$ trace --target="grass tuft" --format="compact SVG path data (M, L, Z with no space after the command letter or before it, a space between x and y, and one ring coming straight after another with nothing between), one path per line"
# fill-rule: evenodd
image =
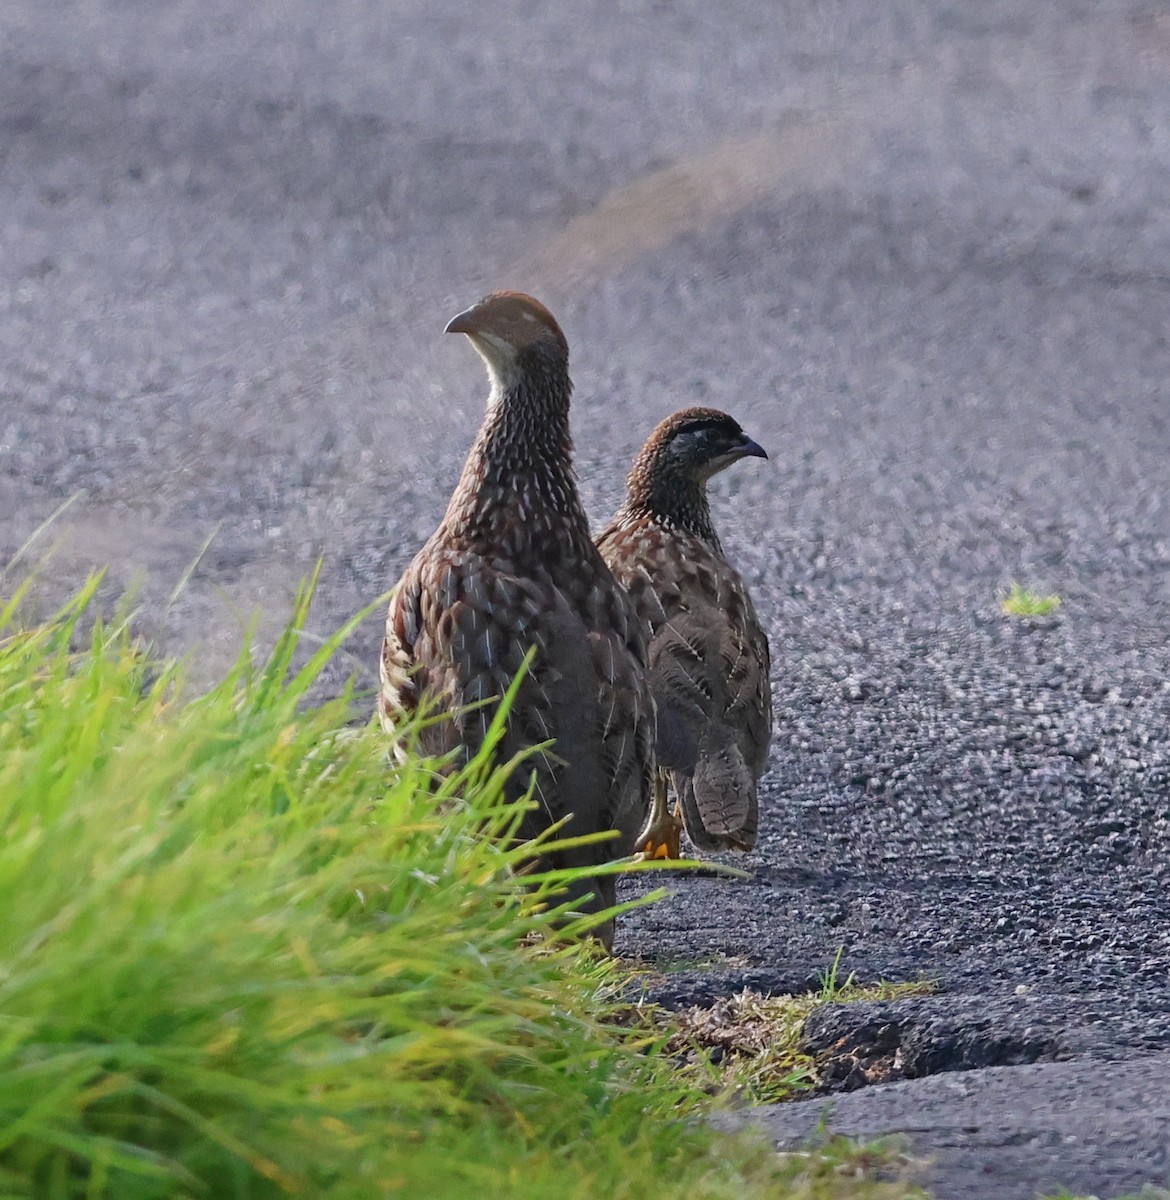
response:
M1041 617L1050 615L1062 605L1061 597L1054 593L1045 595L1029 590L1013 580L1008 592L1001 600L1001 609L1005 615L1017 617Z
M662 1048L675 1058L679 1077L735 1106L770 1104L796 1099L822 1087L821 1064L802 1049L802 1031L806 1018L823 1004L899 999L933 993L935 985L927 981L897 983L885 981L870 985L859 984L852 974L842 981L839 977L840 950L823 976L819 991L796 995L766 995L749 989L718 1000L712 1006L695 1006L675 1013L652 1005L635 1009L634 1025L655 1030L665 1041Z
M349 690L319 706L305 698L353 623L296 664L312 587L303 588L287 630L267 658L245 646L231 672L210 691L191 695L180 663L152 660L124 624L93 615L96 575L52 622L23 627L19 593L0 605L0 1104L0 1196L41 1200L253 1200L289 1196L349 1200L400 1195L500 1197L880 1197L906 1194L903 1186L854 1177L861 1156L777 1155L759 1138L719 1134L696 1119L710 1107L705 1089L674 1071L665 1036L615 1027L616 998L627 982L617 964L551 933L567 874L550 873L526 891L515 882L533 851L510 840L522 811L502 798L503 773L489 752L449 775L419 756L392 768L375 728L345 729L355 698Z

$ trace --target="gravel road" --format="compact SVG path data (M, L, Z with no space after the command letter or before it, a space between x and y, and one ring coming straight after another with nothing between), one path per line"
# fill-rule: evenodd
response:
M145 623L174 650L198 645L197 671L215 674L255 609L270 634L318 555L326 564L314 619L326 631L384 591L439 517L483 409L482 368L444 321L493 286L532 290L559 315L572 343L579 470L589 511L599 523L616 507L629 459L656 420L686 403L725 406L772 453L719 479L715 506L726 544L751 582L774 644L777 732L750 881L672 877L673 898L626 920L618 950L676 963L662 998L681 1003L730 988L804 986L843 948L842 966L864 978L936 978L941 994L881 1009L827 1010L809 1028L814 1045L854 1047L862 1074L889 1051L885 1073L936 1077L863 1089L841 1100L856 1128L914 1123L884 1096L918 1097L944 1126L950 1073L964 1069L955 1138L961 1165L935 1182L942 1200L1016 1161L1004 1148L1029 1130L1045 1087L1103 1130L1114 1126L1130 1068L1163 1112L1170 1086L1140 1058L1169 1047L1170 522L1165 502L1170 444L1170 14L1149 0L839 0L783 7L763 0L441 6L420 0L240 4L233 0L7 0L0 13L0 558L8 559L61 503L73 503L29 549L47 607L93 566L110 564L109 592L138 587ZM1038 1138L1036 1185L1095 1191L1170 1181L1162 1123L1134 1124L1141 1178ZM1005 619L998 598L1012 579L1064 599L1055 616L1034 622ZM371 682L378 621L353 646ZM982 1088L1004 1140L979 1135ZM167 597L212 537L177 603Z

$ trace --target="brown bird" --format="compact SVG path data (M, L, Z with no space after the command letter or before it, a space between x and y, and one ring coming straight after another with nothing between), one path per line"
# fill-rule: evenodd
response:
M702 407L675 412L653 431L634 463L624 504L597 540L601 553L649 626L649 663L658 712L658 775L651 814L637 841L648 858L679 856L679 811L690 839L700 850L752 849L758 829L757 782L765 767L772 727L769 644L742 578L725 557L711 519L706 483L717 473L745 456L768 457L727 413ZM668 812L666 781L668 774L678 801L676 816Z
M531 838L572 814L557 837L617 829L618 839L550 854L542 865L591 867L631 851L648 809L654 782L655 711L646 670L645 627L594 545L574 478L569 422L568 344L557 322L541 303L521 293L499 291L451 319L446 331L465 334L486 363L491 385L485 418L442 522L406 570L391 601L381 659L379 713L387 733L419 707L435 705L444 717L422 733L424 751L439 754L458 748L470 757L482 743L496 706L475 704L504 694L531 647L537 652L513 702L499 761L553 739L553 747L532 757L511 777L509 797L521 798L534 778L537 808L526 816L520 835ZM616 898L612 875L586 881L574 896L586 911L611 906ZM597 934L608 947L612 940L612 924Z

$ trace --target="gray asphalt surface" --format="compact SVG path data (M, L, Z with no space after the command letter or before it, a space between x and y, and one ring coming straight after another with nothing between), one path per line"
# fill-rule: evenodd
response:
M313 621L325 632L386 589L439 517L480 417L486 384L468 347L440 332L449 315L494 286L530 289L558 313L572 343L579 470L588 507L599 523L615 508L631 455L662 415L696 401L728 408L773 454L718 481L716 514L773 635L777 732L751 882L676 877L673 898L625 921L618 950L675 964L661 997L680 1003L735 986L803 986L834 958L863 977L935 977L944 993L879 1013L833 1011L811 1041L854 1045L863 1065L896 1044L903 1075L1065 1058L1122 1060L1170 1045L1168 866L1170 859L1170 530L1165 502L1170 440L1170 13L1151 2L847 0L779 9L767 2L440 6L431 3L5 0L0 24L0 557L8 558L64 500L78 497L25 558L41 564L45 607L72 589L89 566L110 564L109 592L139 586L145 624L210 677L225 663L254 609L270 635L319 554L326 566ZM1064 597L1058 616L1038 624L1007 621L997 601L1010 579ZM1068 1188L1105 1193L1117 1176L1044 1145ZM1074 1099L1107 1124L1117 1080L1087 1069ZM378 636L376 619L353 647L370 683ZM176 604L165 601L213 531L212 543ZM996 1146L973 1137L972 1162L994 1162ZM859 1112L884 1089L849 1096Z
M784 1147L796 1147L824 1136L841 1134L866 1140L892 1135L902 1142L912 1164L907 1174L936 1195L959 1200L1022 1200L1056 1195L1072 1173L1094 1180L1097 1195L1136 1195L1154 1178L1165 1179L1170 1167L1170 1102L1165 1083L1170 1057L1163 1055L1125 1063L1066 1063L992 1069L976 1074L944 1074L835 1098L831 1103L813 1100L772 1107L752 1114L751 1123L762 1126ZM1085 1093L1109 1087L1116 1101L1109 1108L1082 1104ZM1168 1195L1161 1191L1147 1194L1153 1200Z

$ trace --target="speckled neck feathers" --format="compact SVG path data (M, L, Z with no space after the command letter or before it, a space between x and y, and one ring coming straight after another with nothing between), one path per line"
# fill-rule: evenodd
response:
M450 503L442 527L444 540L490 557L511 559L514 570L545 565L550 558L579 558L591 548L587 518L579 498L572 463L572 445L569 429L569 406L572 387L565 363L553 354L531 350L520 355L506 388L494 383L487 413Z
M705 481L696 478L691 470L671 457L666 451L664 441L652 440L643 449L635 461L628 480L627 498L613 523L621 527L648 520L665 528L684 531L702 539L722 554L722 547L713 525Z

